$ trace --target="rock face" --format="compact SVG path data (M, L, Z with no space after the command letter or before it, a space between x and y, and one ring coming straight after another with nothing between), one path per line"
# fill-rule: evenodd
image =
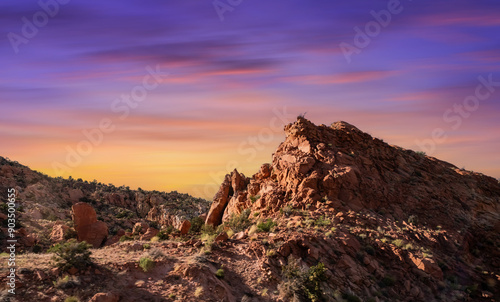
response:
M73 214L72 216L79 241L85 241L90 244L95 248L100 247L108 235L108 228L106 223L97 220L97 216L95 211L92 206L86 203L81 202L75 204L72 208Z

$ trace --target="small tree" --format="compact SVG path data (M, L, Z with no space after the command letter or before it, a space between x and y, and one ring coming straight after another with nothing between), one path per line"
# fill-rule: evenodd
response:
M71 239L65 243L59 243L50 248L48 252L52 252L55 254L53 258L57 267L59 267L62 271L66 271L73 267L77 269L84 269L93 264L90 257L91 253L90 249L91 245L84 241L78 243L76 239Z

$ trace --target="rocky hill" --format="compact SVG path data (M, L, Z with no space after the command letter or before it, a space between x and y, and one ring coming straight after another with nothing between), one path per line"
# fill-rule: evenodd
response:
M21 301L26 297L40 301L124 301L382 301L500 301L500 185L497 180L481 174L463 170L438 159L388 144L344 122L317 126L300 116L296 122L285 127L286 138L273 155L272 163L262 165L259 172L249 178L235 170L226 176L209 209L207 204L176 193L142 192L72 180L53 180L14 163L2 161L2 186L18 186L20 204L24 206L22 222L36 228L51 227L56 234L62 222L82 235L105 225L121 229L134 228L129 232L120 232L103 242L104 247L92 249L92 264L82 268L60 269L49 262L53 254L49 252L19 254L19 269L18 295L14 297L4 292L3 297ZM190 200L188 207L179 207L176 200ZM6 284L5 269L2 265L0 282ZM51 236L45 244L50 245L56 236ZM24 231L24 238L29 237L30 231Z
M50 237L55 225L63 224L73 227L72 214L72 208L75 204L83 202L92 206L97 213L95 219L104 222L107 227L106 234L98 245L105 244L109 233L109 239L118 233L131 232L135 224L139 222L149 224L158 228L162 226L172 226L178 229L182 222L205 213L209 205L208 201L173 191L169 193L156 191L134 190L124 186L116 188L113 184L106 185L95 181L76 180L72 178L67 179L50 177L6 158L0 157L0 191L5 193L0 195L2 210L0 217L6 227L5 213L7 215L7 205L8 189L13 187L16 191L16 202L18 227L21 227L18 233L21 237L19 250L31 251L35 245L35 249L46 248L53 244L55 239ZM7 229L3 227L1 235L4 239L7 235ZM7 244L2 240L0 246Z
M287 226L285 230L273 236L270 242L284 244L277 250L283 261L291 255L303 260L307 267L322 262L328 267L330 290L351 291L364 298L377 296L386 289L391 293L381 300L423 300L442 299L448 301L463 299L466 293L458 293L453 289L464 286L470 290L493 290L493 284L497 284L500 270L500 187L498 180L481 174L463 170L438 159L388 144L363 132L346 122L337 122L329 126L317 126L300 116L296 122L285 127L286 138L273 155L272 164L264 164L258 173L249 178L235 171L227 175L216 196L206 220L207 224L218 225L247 209L251 210L250 216L260 219L272 218ZM395 280L392 289L383 288L379 282L387 277ZM306 235L305 228L315 228L316 232ZM324 232L322 226L334 227L328 233Z

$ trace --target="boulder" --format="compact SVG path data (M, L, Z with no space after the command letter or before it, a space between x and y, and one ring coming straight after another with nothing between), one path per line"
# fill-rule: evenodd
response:
M77 203L72 206L73 215L72 213L72 218L74 222L75 227L78 226L88 225L97 222L97 216L95 211L91 205L87 203L81 202Z
M76 204L72 207L73 212L72 216L79 241L85 241L90 244L95 248L100 247L107 237L108 235L108 229L107 224L101 221L97 221L97 216L95 211L92 206L86 203L81 202Z
M421 259L411 253L410 252L409 258L414 265L421 270L427 273L431 276L436 279L441 280L443 279L443 273L441 269L432 258L425 258Z
M220 233L220 234L216 236L215 241L216 242L224 242L228 240L229 238L227 233L225 232L224 232Z
M114 293L97 293L88 301L91 302L118 302L120 298L120 296Z
M154 228L148 228L144 234L140 238L140 240L146 240L146 241L150 240L159 233L159 230L158 230Z
M181 225L180 230L181 235L184 235L188 234L189 231L191 227L191 225L190 221L186 220L184 220Z
M90 244L95 248L99 248L108 236L108 228L106 223L101 221L96 222L88 225L82 226L77 229L78 241L85 241Z
M52 231L50 235L50 240L54 243L58 243L65 240L65 236L69 229L69 228L67 225L60 223L53 225Z

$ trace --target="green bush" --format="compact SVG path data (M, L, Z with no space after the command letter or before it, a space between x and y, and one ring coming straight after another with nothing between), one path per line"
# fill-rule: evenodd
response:
M204 222L202 218L200 217L194 217L190 220L191 226L189 231L192 233L196 233L200 232L201 229L204 224Z
M251 223L249 219L250 211L251 213L250 209L246 209L239 215L232 215L229 220L225 224L225 226L229 227L231 229L235 232L239 232L244 230L249 227Z
M321 288L321 282L326 281L326 269L323 263L319 262L318 265L310 267L307 273L307 277L304 286L304 290L311 301L320 301L322 293Z
M268 232L277 224L270 218L265 221L257 225L258 230L262 232Z
M426 152L422 151L418 151L415 153L422 157L425 157L426 156Z
M71 276L67 275L64 277L57 278L57 280L53 281L53 284L55 288L64 289L74 288L80 286L81 284L80 280L75 276Z
M64 302L80 302L80 301L77 297L73 296L69 296L71 297L67 297Z
M322 226L326 226L330 225L331 221L330 220L325 218L324 216L320 216L319 218L314 221L314 225L317 226L321 227Z
M395 277L391 275L387 275L380 281L379 285L382 287L389 287L394 285L396 281Z
M133 238L126 235L124 235L120 237L119 242L132 241L133 239Z
M283 281L277 286L281 297L286 301L293 300L303 301L304 300L316 302L318 301L322 301L323 297L322 296L321 283L326 281L326 269L323 263L319 263L315 266L313 266L306 270L300 267L298 260L292 257L289 257L288 264L282 267L282 275Z
M55 254L53 258L57 267L59 267L62 271L66 271L73 267L77 269L84 269L93 264L90 257L91 253L90 248L92 246L84 241L78 243L74 238L65 243L58 243L48 250Z
M155 262L151 259L147 257L141 257L139 261L139 266L142 268L144 272L147 272L154 268L155 264Z
M165 230L161 230L156 236L161 240L167 240L169 238L171 231L168 230L168 228Z
M215 275L216 275L217 278L222 279L224 278L224 270L221 268L217 270Z
M67 230L64 234L64 239L67 240L74 238L77 238L77 233L75 229L73 228L71 228Z
M254 196L250 196L249 198L253 204L254 202L255 204L256 200L257 200L261 197L260 195L256 195Z

